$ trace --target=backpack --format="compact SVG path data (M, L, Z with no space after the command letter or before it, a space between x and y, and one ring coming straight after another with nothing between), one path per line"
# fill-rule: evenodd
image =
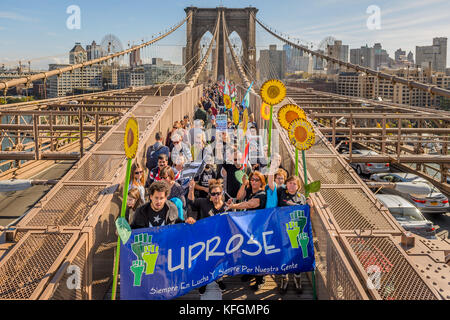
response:
M149 170L151 170L157 166L158 161L158 157L160 153L159 151L165 147L163 144L159 144L161 145L155 150L155 145L153 145L148 149L147 154L147 161L146 165Z

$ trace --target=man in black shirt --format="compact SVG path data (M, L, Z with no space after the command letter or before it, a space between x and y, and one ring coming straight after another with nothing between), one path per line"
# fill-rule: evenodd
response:
M169 194L169 190L167 184L164 182L155 182L149 187L150 201L137 209L135 213L133 221L130 225L131 229L135 229L152 227L156 227L174 224L180 221L178 217L178 211L176 206L170 201L166 201Z

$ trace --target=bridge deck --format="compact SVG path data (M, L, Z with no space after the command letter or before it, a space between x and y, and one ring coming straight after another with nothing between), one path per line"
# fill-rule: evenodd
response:
M248 283L244 283L240 281L241 276L234 276L232 277L226 276L222 279L226 286L226 290L220 295L209 294L209 287L203 296L199 295L198 289L194 289L185 295L177 298L177 300L217 300L221 295L222 300L313 300L313 290L310 279L305 274L302 278L302 286L303 292L300 294L296 292L293 284L292 275L290 275L290 281L288 285L288 291L284 294L280 294L279 291L280 275L269 275L265 277L265 284L259 291L255 292L248 286L255 284L254 280ZM105 300L111 300L112 287L111 285L105 297ZM120 301L120 283L119 281L116 299ZM214 292L218 290L210 289ZM208 298L213 296L215 298Z

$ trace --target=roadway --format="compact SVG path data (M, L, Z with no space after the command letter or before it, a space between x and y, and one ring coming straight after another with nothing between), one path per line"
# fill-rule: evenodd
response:
M12 192L0 193L0 226L6 226L21 217L33 207L53 186L51 185L36 185L24 190ZM65 175L70 169L74 165L75 161L57 161L57 162L40 173L30 178L30 180L53 180L59 179Z

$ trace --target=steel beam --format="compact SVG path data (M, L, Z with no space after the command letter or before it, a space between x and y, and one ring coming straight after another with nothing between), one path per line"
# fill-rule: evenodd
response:
M352 154L351 160L347 155L342 155L345 159L353 163L384 163L388 162L401 163L450 163L450 155L402 155L398 156L394 154L392 155L366 156L356 155Z

